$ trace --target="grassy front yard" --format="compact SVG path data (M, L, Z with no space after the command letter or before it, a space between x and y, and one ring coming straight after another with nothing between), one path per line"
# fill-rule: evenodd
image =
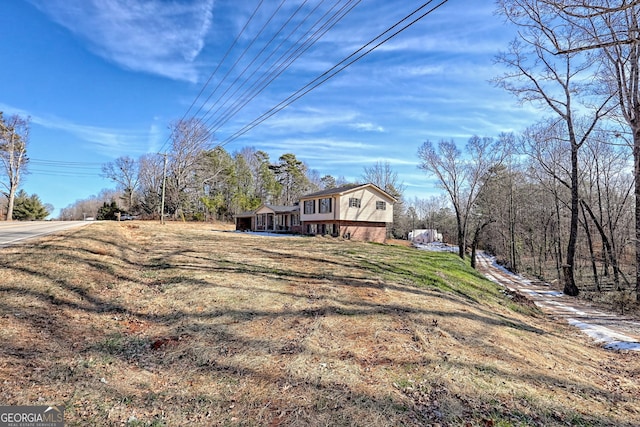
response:
M401 246L360 243L329 238L265 237L219 231L211 224L99 223L31 244L0 249L0 403L4 405L65 404L67 426L138 426L227 425L231 426L346 425L376 426L423 425L507 426L512 425L640 425L640 359L637 354L613 353L599 348L576 330L546 318L529 306L514 303L492 283L480 277L453 254L423 252Z

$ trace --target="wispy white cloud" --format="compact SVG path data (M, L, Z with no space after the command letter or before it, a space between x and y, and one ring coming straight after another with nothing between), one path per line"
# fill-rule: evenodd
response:
M162 126L158 122L159 118L155 117L153 122L150 126L148 132L148 152L156 152L161 149L161 144L162 146L164 136L162 134Z
M335 139L329 138L317 137L315 138L290 138L279 140L264 141L261 146L281 153L288 152L298 153L308 158L327 159L327 153L330 153L329 158L333 158L336 154L351 152L373 151L377 146L359 141L343 139Z
M90 145L93 151L108 157L116 157L127 154L128 155L142 154L147 151L142 147L148 138L147 133L143 131L116 129L79 124L53 117L44 117L32 116L32 123L51 129L66 132L71 134Z
M357 119L357 113L350 111L327 111L317 108L305 108L296 110L286 111L279 114L265 122L265 127L275 130L283 130L289 133L294 132L313 132L329 128L340 125L348 125L353 121Z
M87 41L91 50L97 54L127 69L146 72L180 80L197 81L197 73L193 62L204 47L204 41L212 23L214 0L198 0L187 2L170 2L159 0L138 1L132 0L28 0L57 23L65 27L79 37Z
M350 127L357 130L367 132L378 132L382 133L386 130L381 126L368 122L361 122L359 123L354 123L349 125L349 128Z
M108 157L117 157L125 154L130 155L142 154L147 152L145 144L156 139L153 124L149 133L141 130L118 129L79 124L53 115L38 115L16 107L0 103L0 110L8 114L17 114L24 117L29 117L32 124L51 130L59 131L70 134L84 142L95 152Z

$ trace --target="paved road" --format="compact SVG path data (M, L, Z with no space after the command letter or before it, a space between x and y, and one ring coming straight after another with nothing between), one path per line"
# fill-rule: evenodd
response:
M533 282L511 273L496 265L493 258L480 253L477 258L478 270L491 280L502 285L511 290L517 291L531 299L542 311L555 318L561 319L578 328L601 344L606 348L640 351L640 322L617 314L604 312L593 308L585 302L565 295L561 292L554 290L547 284L540 282Z
M78 221L43 221L21 222L16 221L14 222L0 222L0 247L3 247L41 236L58 232L64 230L88 225L92 222Z

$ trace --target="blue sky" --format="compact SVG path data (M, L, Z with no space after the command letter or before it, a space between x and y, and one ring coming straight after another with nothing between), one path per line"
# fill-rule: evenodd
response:
M134 157L165 149L171 121L182 118L213 71L221 65L188 117L192 116L225 74L230 74L210 100L205 111L265 45L267 50L253 63L255 68L275 45L266 44L303 0L265 0L225 62L222 58L260 2L254 0L13 0L4 3L0 23L2 33L0 79L0 111L32 117L29 156L33 161L22 188L58 209L115 185L100 176L101 165L123 155ZM471 135L498 136L500 132L519 131L535 121L536 111L518 105L512 96L488 82L502 71L492 60L516 34L495 15L493 1L449 0L440 8L296 102L247 133L223 146L230 152L249 146L268 152L273 160L290 151L320 173L358 180L364 169L378 161L388 161L406 186L407 197L428 197L438 191L418 167L417 148L426 140L454 139L462 146ZM422 4L415 1L363 0L258 96L214 133L218 142L225 139L344 58ZM334 4L343 5L345 0L324 1L308 0L283 32L288 33L317 5L315 20ZM281 3L282 7L243 57L242 53ZM237 59L239 67L230 68Z

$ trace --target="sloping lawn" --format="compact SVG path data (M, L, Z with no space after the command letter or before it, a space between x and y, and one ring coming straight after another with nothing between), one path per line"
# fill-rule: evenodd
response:
M165 225L135 221L126 223L99 223L31 244L0 249L0 402L4 405L66 405L65 418L68 426L181 426L185 425L272 426L304 425L415 426L603 425L618 426L640 425L640 359L634 354L605 351L572 328L544 317L532 307L515 303L453 254L422 252L407 247L353 242L329 238L273 238L214 230L218 225L173 223Z

